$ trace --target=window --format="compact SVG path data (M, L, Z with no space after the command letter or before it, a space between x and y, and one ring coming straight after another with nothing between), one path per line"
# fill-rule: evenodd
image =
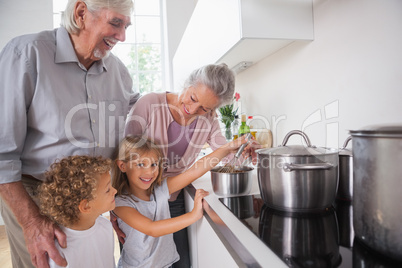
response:
M163 46L162 7L161 0L134 0L134 13L131 19L132 25L127 29L125 42L120 42L113 48L112 53L121 59L128 69L132 77L134 90L143 94L149 92L162 91L164 87L163 52ZM60 27L61 15L65 8L68 0L53 0L53 7L54 27Z

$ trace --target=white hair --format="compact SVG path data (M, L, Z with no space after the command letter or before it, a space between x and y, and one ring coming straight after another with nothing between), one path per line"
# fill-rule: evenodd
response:
M75 4L79 1L85 3L88 9L91 13L95 13L102 9L109 9L124 15L129 16L132 14L134 7L133 0L69 0L66 7L61 20L61 25L65 27L70 34L78 33L80 29L75 20L74 15L74 10Z
M205 85L212 90L215 95L219 98L219 106L223 106L229 104L233 101L234 93L235 81L235 77L234 72L225 64L224 63L217 65L213 64L207 65L193 71L187 79L184 86L184 90L192 86L194 87L198 84L202 84Z

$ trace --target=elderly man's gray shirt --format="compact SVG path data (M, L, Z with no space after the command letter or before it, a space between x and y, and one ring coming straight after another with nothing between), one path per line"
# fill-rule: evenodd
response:
M123 135L125 119L129 110L140 95L133 92L131 77L123 63L113 55L96 62L88 70L79 62L66 29L62 27L57 29L18 37L10 41L0 54L0 119L1 123L0 134L0 184L21 180L21 174L29 174L43 181L44 173L55 160L70 155L101 155L109 158Z

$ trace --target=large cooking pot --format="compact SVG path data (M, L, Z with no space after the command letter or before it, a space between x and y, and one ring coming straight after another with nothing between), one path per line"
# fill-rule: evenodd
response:
M353 245L353 256L352 258L353 262L352 267L355 268L398 268L402 267L402 263L391 259L386 256L382 255L363 244L359 239L355 239Z
M275 253L290 267L311 267L322 268L338 267L342 260L339 252L338 237L338 229L335 212L331 209L322 213L305 213L283 212L264 206L261 212L259 224L259 236L268 246Z
M338 151L334 149L322 148L312 146L309 139L305 133L297 130L288 133L285 137L282 146L268 149L263 149L257 150L258 156L258 179L261 196L265 204L273 208L286 211L312 212L325 210L326 208L331 207L335 199L338 183ZM296 134L302 136L308 146L299 145L286 145L289 137Z
M350 135L345 141L342 148L339 151L339 183L336 197L338 199L351 201L353 196L353 157L352 150L346 147L352 138Z
M356 236L365 244L371 248L391 258L402 261L402 208L401 210L402 196L401 192L402 186L402 125L397 126L376 126L368 127L362 130L350 131L352 137L354 174L353 175L353 202L354 228Z

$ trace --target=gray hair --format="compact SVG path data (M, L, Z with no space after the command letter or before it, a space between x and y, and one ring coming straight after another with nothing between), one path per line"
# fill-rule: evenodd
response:
M222 63L223 64L215 65L213 64L207 65L193 71L190 75L185 82L184 87L186 89L192 86L194 87L198 84L202 84L210 88L219 99L219 107L229 104L233 101L234 90L235 84L235 77L234 73L226 64Z
M130 16L134 8L133 1L131 0L69 0L66 7L61 20L61 25L65 27L70 34L78 33L80 29L75 20L74 15L74 9L76 2L81 1L85 3L88 9L91 13L95 13L102 9L109 9L124 15L126 16Z

